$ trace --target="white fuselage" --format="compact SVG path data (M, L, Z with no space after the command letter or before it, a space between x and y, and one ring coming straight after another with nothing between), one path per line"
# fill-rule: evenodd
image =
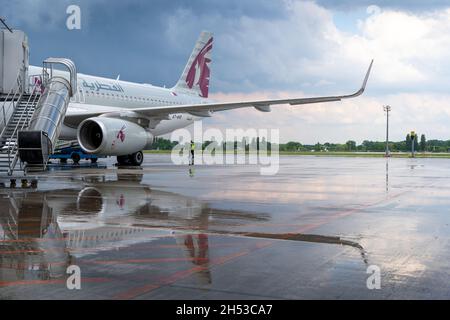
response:
M105 113L123 111L129 109L150 108L152 107L191 104L199 104L211 102L207 99L201 97L174 91L168 88L164 88L153 86L149 84L141 84L113 79L93 76L77 73L77 93L71 98L68 109L66 114L94 113L92 112ZM168 120L162 120L153 128L148 129L154 137L166 134L178 129L183 128L193 123L198 117L184 113L179 113L170 115ZM73 140L77 139L77 127L71 124L64 123L60 135L60 139L65 140ZM29 66L29 75L31 79L42 75L42 67ZM68 78L68 73L54 70L54 73L65 74Z

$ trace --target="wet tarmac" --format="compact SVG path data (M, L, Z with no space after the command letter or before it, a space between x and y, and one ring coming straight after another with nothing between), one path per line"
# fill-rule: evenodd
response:
M257 165L203 166L189 167L172 165L168 155L147 155L143 168L115 168L112 160L101 160L97 166L83 164L77 168L53 166L49 172L27 178L39 180L37 188L22 188L19 180L15 189L9 188L9 178L2 179L6 186L0 189L0 299L445 299L450 299L450 159L407 159L329 158L302 156L281 157L279 174L272 176L261 176ZM81 271L81 290L67 289L68 266L77 265ZM380 269L381 289L369 289L367 284L373 265Z

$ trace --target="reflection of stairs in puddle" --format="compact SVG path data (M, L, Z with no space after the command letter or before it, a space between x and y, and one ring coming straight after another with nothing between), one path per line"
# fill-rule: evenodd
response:
M3 206L3 212L0 216L2 227L4 233L4 237L8 239L17 239L18 237L17 232L17 228L19 216L19 207L15 198L12 195L7 198L7 204ZM4 209L7 208L7 210Z
M0 216L2 228L4 231L4 239L0 244L2 250L6 250L4 246L13 246L16 251L35 251L33 244L33 240L42 238L48 226L51 222L51 212L45 200L45 195L37 193L24 193L11 191L6 201L2 206L7 208Z
M52 237L59 237L56 222L53 218L52 211L48 206L45 194L16 190L11 190L7 199L3 198L0 203L1 207L9 208L0 213L1 228L4 232L0 247L0 278L4 281L31 280L46 280L64 275L66 262L69 257L65 251L64 242Z
M93 229L79 230L66 230L63 232L65 237L66 245L69 250L86 249L93 249L93 251L108 250L112 248L118 248L127 246L135 242L142 242L144 237L146 242L157 238L152 238L151 236L143 236L149 229L141 228L117 227L102 226Z

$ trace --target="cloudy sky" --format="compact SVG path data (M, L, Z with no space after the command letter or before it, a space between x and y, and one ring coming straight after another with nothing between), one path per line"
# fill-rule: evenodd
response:
M426 134L427 138L450 139L450 14L450 1L398 0L391 1L339 0L297 1L293 0L202 0L194 1L138 0L122 1L100 0L69 1L63 0L0 0L3 15L14 28L25 30L30 39L31 61L36 66L47 56L64 56L74 60L80 72L110 77L121 75L121 79L170 86L177 80L201 30L214 31L215 40L210 91L215 100L226 100L324 95L349 93L358 89L371 59L376 59L365 96L343 102L292 107L288 106L274 107L270 114L247 109L218 113L211 119L205 120L204 126L224 128L279 128L282 142L293 140L305 143L374 140L384 140L385 122L382 106L388 104L392 106L391 121L391 139L400 141L411 130ZM67 17L66 9L69 4L80 5L82 17L81 30L68 30L65 26Z

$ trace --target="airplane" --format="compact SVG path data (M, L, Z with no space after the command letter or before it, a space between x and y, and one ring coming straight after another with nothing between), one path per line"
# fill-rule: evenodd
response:
M139 166L143 161L143 151L152 144L153 138L187 126L199 119L212 116L214 112L248 107L252 107L262 112L271 112L271 105L297 105L339 101L360 96L364 92L373 63L372 59L361 88L353 94L334 96L264 100L232 102L215 102L208 99L211 70L213 39L212 33L203 31L200 35L178 82L171 88L165 88L119 80L100 77L78 73L78 91L69 104L59 138L61 140L76 140L86 153L107 156L117 156L118 165L129 164ZM37 82L42 69L31 65L28 72Z

